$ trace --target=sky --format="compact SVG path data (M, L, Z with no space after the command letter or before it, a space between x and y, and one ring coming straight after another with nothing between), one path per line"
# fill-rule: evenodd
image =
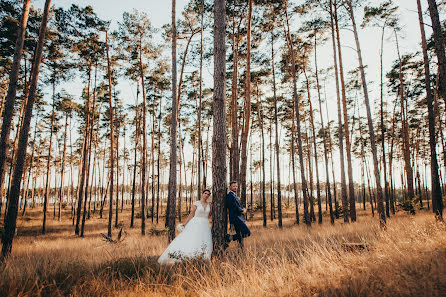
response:
M171 1L151 0L128 0L124 1L112 0L81 0L77 1L61 0L53 0L52 5L67 7L74 3L80 6L91 5L100 18L112 21L112 28L121 18L123 12L135 10L146 12L151 20L154 27L159 28L163 25L171 22ZM356 17L364 62L367 66L367 77L371 101L379 99L379 62L380 30L375 28L361 28L362 17L360 9ZM394 0L395 4L400 7L399 11L402 29L399 36L400 50L402 54L420 50L420 38L416 0ZM353 35L350 29L343 29L341 34L344 65L346 72L359 66L358 65ZM393 33L388 31L385 36L384 58L385 72L389 70L390 66L396 57ZM320 47L319 54L320 69L331 67L333 62L331 44L330 40ZM336 120L336 110L334 88L334 78L327 85L327 97L329 101L329 111L328 116L330 120ZM133 100L134 94L130 84L126 82L120 86L122 96L128 100ZM177 0L177 19L180 15L182 10L187 2L186 0ZM360 177L360 164L354 164L354 176ZM31 3L36 7L42 8L45 0L36 0ZM76 94L82 93L80 87L73 86L68 88ZM284 167L288 168L288 156L284 156L282 160ZM382 1L370 0L369 5L377 6ZM284 180L288 182L288 170L284 170ZM430 26L425 26L427 36L431 34ZM422 0L423 9L427 10L427 1ZM210 68L203 71L209 75L214 71ZM430 24L429 15L425 15L425 23ZM294 19L294 25L296 30L298 21ZM325 172L321 165L320 169L321 175ZM303 1L289 1L297 4Z

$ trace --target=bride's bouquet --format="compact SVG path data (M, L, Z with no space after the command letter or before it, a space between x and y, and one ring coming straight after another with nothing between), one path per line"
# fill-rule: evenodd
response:
M179 223L176 227L176 229L180 232L182 232L184 229L185 228L183 224Z

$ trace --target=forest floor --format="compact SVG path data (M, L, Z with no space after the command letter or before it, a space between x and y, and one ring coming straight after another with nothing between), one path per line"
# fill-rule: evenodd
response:
M122 240L117 243L106 242L100 234L107 233L107 214L100 220L97 213L87 222L84 239L75 235L69 211L64 211L60 222L54 218L50 208L46 234L40 234L42 215L41 209L30 209L24 217L19 216L17 235L13 243L12 255L0 268L0 296L236 296L445 296L446 288L446 225L436 222L432 213L427 210L418 211L414 216L401 211L389 218L386 231L379 229L378 218L370 216L370 211L358 211L357 223L344 224L341 217L332 227L326 214L322 225L314 224L311 228L293 223L293 209L286 209L283 229L278 229L276 220L272 222L268 217L268 227L263 229L260 210L248 223L253 234L245 240L245 248L242 252L233 242L223 257L207 262L196 261L161 268L156 261L168 244L166 234L156 234L163 229L164 217L157 226L147 219L147 235L141 236L140 219L136 219L134 228L129 228L130 208L125 208L123 213L119 212L119 221L123 228ZM113 228L113 240L117 237L120 228Z

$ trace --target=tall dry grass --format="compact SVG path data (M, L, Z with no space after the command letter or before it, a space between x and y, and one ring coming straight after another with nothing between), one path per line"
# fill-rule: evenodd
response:
M446 296L446 227L442 224L436 223L431 212L419 212L415 217L400 213L389 220L387 231L380 231L376 217L359 216L359 222L352 224L336 223L333 227L326 222L322 225L315 225L311 228L292 225L291 215L282 231L274 225L265 229L259 226L261 220L250 221L253 235L245 241L245 249L241 252L234 242L224 256L208 263L196 261L162 268L155 262L167 245L165 236L141 236L138 229L125 229L124 240L117 244L105 243L99 233L106 231L106 220L93 219L88 222L85 239L74 236L69 219L50 222L48 234L38 235L40 221L37 211L19 222L18 236L14 242L12 255L0 269L0 296L245 296ZM360 250L347 248L344 243L359 243L367 249ZM124 223L128 216L124 213Z

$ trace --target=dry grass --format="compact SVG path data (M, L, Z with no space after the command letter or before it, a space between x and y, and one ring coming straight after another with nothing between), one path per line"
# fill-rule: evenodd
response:
M222 259L214 259L209 263L198 262L181 264L171 267L161 267L155 262L167 245L165 236L141 236L139 228L126 230L122 243L114 244L104 242L99 234L106 231L106 219L94 218L87 222L86 238L75 237L68 215L62 222L49 220L49 233L39 236L40 218L36 210L20 220L18 234L13 246L13 254L0 270L0 296L57 296L62 295L85 296L444 296L446 289L446 227L436 222L430 212L419 212L415 217L401 213L389 220L387 231L379 231L377 219L360 215L358 223L329 225L326 217L323 225L310 228L292 225L292 209L282 231L275 226L264 229L258 217L250 222L253 235L246 240L245 250L241 252L234 243ZM365 250L345 250L345 242L361 243L366 246ZM124 211L123 222L129 222L128 211Z

